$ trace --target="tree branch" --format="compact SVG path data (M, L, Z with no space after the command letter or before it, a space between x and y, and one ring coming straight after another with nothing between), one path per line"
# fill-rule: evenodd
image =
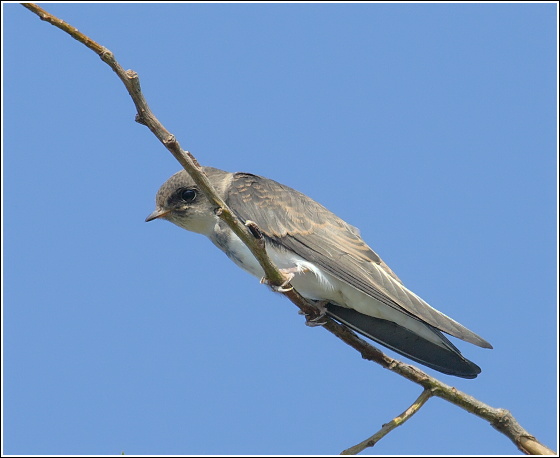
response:
M394 429L403 424L411 417L433 396L433 392L429 389L425 389L412 405L407 410L396 417L388 423L383 425L380 431L376 433L369 438L358 444L343 451L340 455L354 455L359 453L365 449L373 446L386 435Z
M207 197L216 207L218 216L223 219L248 247L259 262L270 284L279 287L285 280L284 276L271 261L266 253L263 241L259 236L258 228L248 227L241 222L216 192L203 172L198 162L190 152L183 150L175 137L159 122L150 109L142 93L137 73L131 70L124 70L116 60L112 52L91 39L69 24L52 15L33 3L23 3L22 5L37 15L41 19L59 28L96 53L120 78L132 98L137 110L136 121L147 126L185 169ZM411 416L432 396L438 396L488 421L493 427L510 438L521 451L527 454L556 454L552 450L539 443L535 438L522 428L509 411L493 408L462 392L437 380L415 367L391 358L359 337L348 328L325 316L323 327L360 353L364 359L373 361L423 387L424 391L415 403L405 412L390 423L401 422L383 430L364 442L368 442L383 432L379 439ZM319 312L316 306L292 289L282 293L309 317L317 317ZM342 453L358 453L359 444Z

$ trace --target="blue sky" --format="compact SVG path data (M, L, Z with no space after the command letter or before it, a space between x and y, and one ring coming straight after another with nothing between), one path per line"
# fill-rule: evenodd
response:
M265 175L306 193L361 230L364 238L414 292L493 343L495 350L484 350L454 339L464 355L482 367L482 375L471 381L426 371L493 406L509 409L526 430L553 449L557 443L557 397L556 4L469 4L44 4L46 8L113 51L123 66L138 71L146 98L157 116L204 165ZM163 222L143 223L154 204L156 189L180 166L146 128L134 122L134 106L119 79L91 51L17 4L3 4L3 274L4 454L312 454L335 454L371 435L419 396L420 387L368 362L321 328L307 328L294 305L240 270L204 238ZM411 420L372 449L377 454L518 454L512 443L482 420L439 399L433 399Z

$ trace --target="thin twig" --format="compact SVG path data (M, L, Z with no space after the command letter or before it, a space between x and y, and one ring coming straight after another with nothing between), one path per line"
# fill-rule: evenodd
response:
M354 455L359 453L368 447L372 447L391 431L405 423L410 418L433 396L433 392L429 389L425 389L412 405L405 411L393 419L388 423L384 424L380 430L369 438L356 445L349 448L340 453L342 455Z
M124 70L117 62L112 52L95 42L72 26L47 12L34 3L22 3L23 6L39 16L43 20L61 29L99 55L101 59L111 67L123 82L137 109L136 122L146 125L186 170L201 189L205 195L215 206L220 216L249 248L261 265L270 284L280 286L285 280L283 275L269 259L261 239L255 235L259 232L256 228L249 229L236 216L216 192L203 172L199 164L190 152L182 150L177 140L159 121L151 111L141 91L138 76L133 70ZM440 397L490 422L492 426L510 438L521 451L528 454L556 454L540 443L520 426L512 415L504 409L496 409L439 381L417 368L389 357L359 337L345 326L327 317L323 317L326 323L323 327L360 353L364 359L371 360L429 390L432 395ZM318 309L312 304L292 289L283 293L307 315L314 317L318 315Z

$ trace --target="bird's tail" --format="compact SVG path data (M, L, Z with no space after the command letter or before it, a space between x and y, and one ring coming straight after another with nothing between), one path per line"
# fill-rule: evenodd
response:
M440 331L429 325L425 325L440 340L440 345L426 339L404 327L393 322L369 316L348 308L329 303L326 307L329 316L345 324L357 332L411 359L426 366L443 373L469 379L475 378L481 371L480 367L462 356L460 352Z

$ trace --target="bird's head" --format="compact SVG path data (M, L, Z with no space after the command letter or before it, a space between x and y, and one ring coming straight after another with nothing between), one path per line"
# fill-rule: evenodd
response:
M159 189L156 196L156 209L144 220L148 222L157 219L165 219L187 230L207 235L212 232L213 228L217 221L216 208L206 197L192 178L185 170L181 170L168 179ZM215 189L221 194L231 174L220 170L204 166L204 170Z

